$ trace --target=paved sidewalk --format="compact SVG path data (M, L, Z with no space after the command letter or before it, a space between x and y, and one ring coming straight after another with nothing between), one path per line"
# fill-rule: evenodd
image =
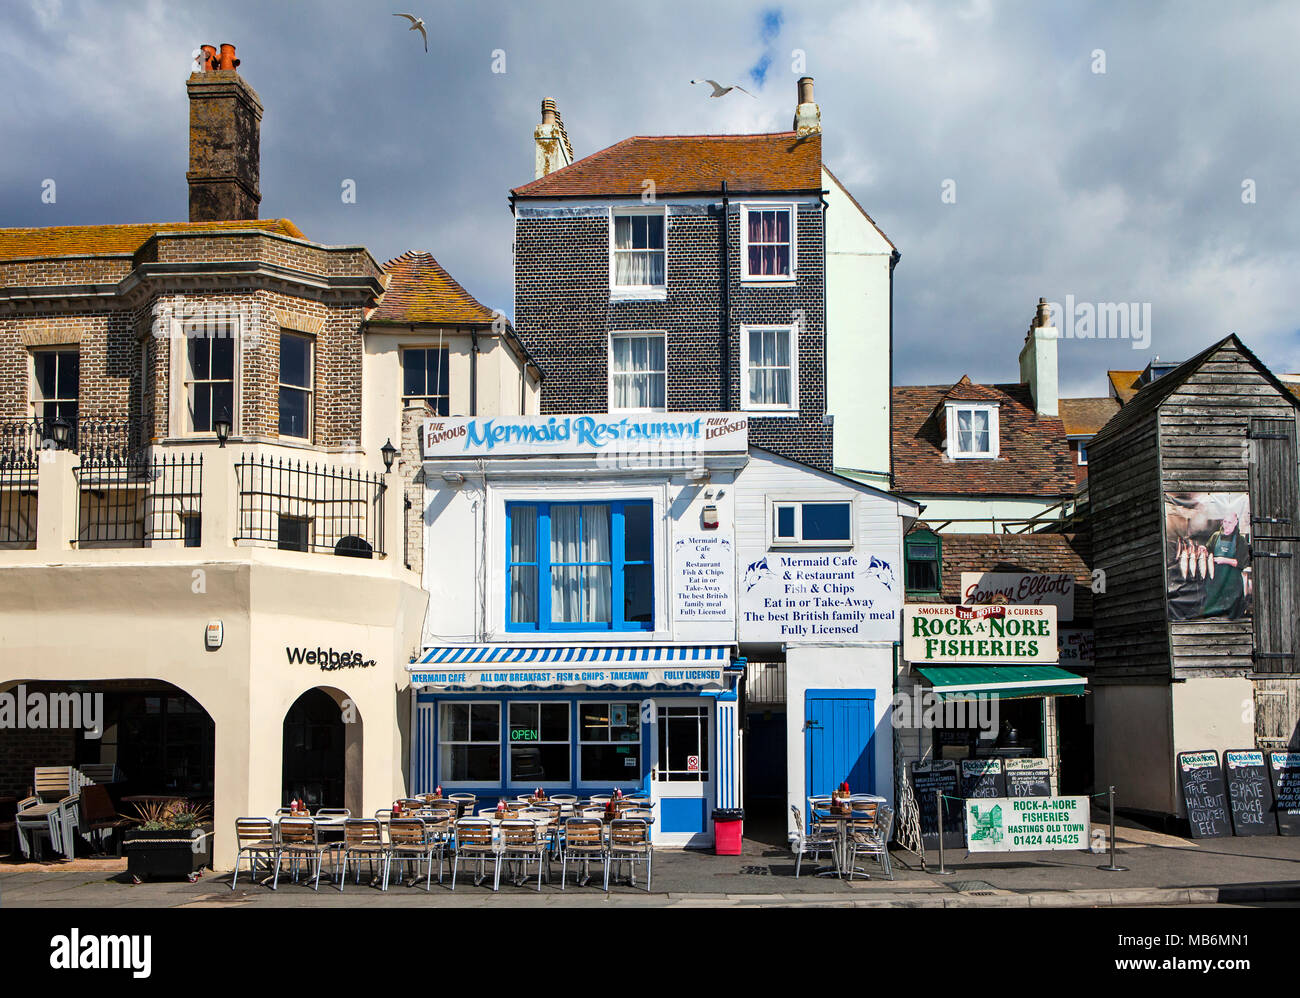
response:
M925 871L912 853L894 852L895 880L858 879L851 882L812 876L810 861L796 881L792 854L778 845L747 839L740 857L718 857L709 853L663 850L656 852L652 894L622 883L607 896L598 888L544 886L542 892L504 884L498 894L462 878L455 893L435 882L432 893L396 885L386 894L365 885L348 885L343 893L324 882L318 895L308 887L282 882L279 892L241 882L236 892L229 889L230 875L207 875L197 882L130 884L122 860L88 860L39 867L0 863L0 907L85 907L89 908L253 906L264 907L568 907L731 907L768 906L831 907L999 907L1300 903L1300 838L1266 837L1190 841L1131 826L1119 829L1117 862L1131 869L1121 874L1099 870L1108 857L1085 853L1016 853L967 855L963 849L946 852L947 876Z

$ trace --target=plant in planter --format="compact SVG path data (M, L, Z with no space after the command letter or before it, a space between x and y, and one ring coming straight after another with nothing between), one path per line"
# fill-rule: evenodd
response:
M211 840L212 836L211 807L208 803L195 804L182 799L140 802L135 804L137 816L125 816L135 825L124 833L123 849L128 859L128 873L136 884L147 878L185 877L192 883L197 881L201 870L211 864Z

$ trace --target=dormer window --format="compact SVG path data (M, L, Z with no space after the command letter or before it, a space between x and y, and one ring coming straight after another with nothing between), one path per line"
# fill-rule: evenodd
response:
M999 451L998 426L998 409L996 405L981 404L949 403L946 407L948 453L951 458L997 458Z

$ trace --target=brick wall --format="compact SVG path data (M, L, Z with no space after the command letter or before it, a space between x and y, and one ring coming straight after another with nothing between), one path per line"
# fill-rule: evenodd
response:
M604 412L608 405L608 338L612 330L661 330L666 332L668 409L678 411L729 411L741 408L739 338L741 324L788 324L800 319L798 416L752 417L750 443L825 469L832 467L831 429L821 424L825 410L824 332L824 236L820 204L799 205L797 223L797 281L790 285L755 286L740 283L741 209L733 203L728 214L730 321L725 343L721 332L722 292L719 221L714 206L670 204L666 231L667 301L611 301L609 295L609 227L607 211L601 208L535 209L519 203L515 235L516 324L520 336L546 373L541 400L542 413Z
M402 413L400 451L397 468L402 485L405 502L404 519L405 562L411 570L421 575L423 570L424 538L425 481L419 445L419 431L423 421L434 414L426 403L405 407Z

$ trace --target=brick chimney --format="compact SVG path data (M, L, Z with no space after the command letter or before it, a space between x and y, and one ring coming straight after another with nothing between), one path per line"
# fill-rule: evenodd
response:
M801 77L797 84L797 104L794 120L793 129L799 136L821 132L820 108L814 101L814 80L810 77Z
M189 221L257 219L260 201L260 124L263 108L256 93L236 71L239 64L233 45L222 43L219 54L209 44L202 47L201 67L186 81L190 105L190 160L186 176L189 187Z
M1029 328L1019 358L1021 383L1028 385L1033 399L1036 414L1043 416L1059 416L1058 381L1058 330L1051 325L1050 309L1045 299L1040 297L1034 319Z
M573 149L554 99L547 98L542 101L542 121L535 129L535 180L572 163L574 158Z

